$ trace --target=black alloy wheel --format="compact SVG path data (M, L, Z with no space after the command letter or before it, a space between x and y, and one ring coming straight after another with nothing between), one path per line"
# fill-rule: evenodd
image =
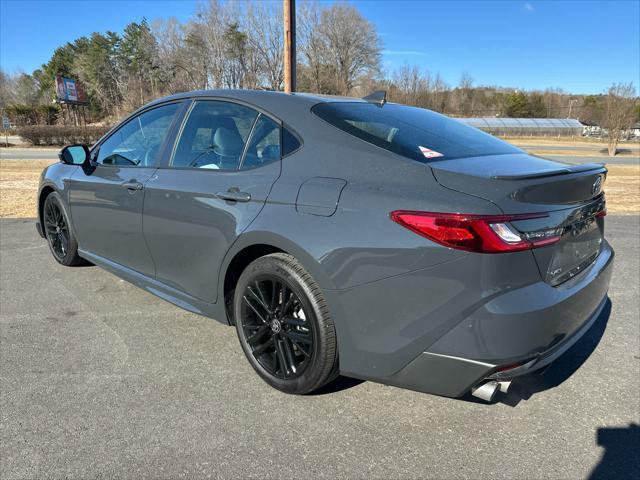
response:
M71 266L88 265L87 261L81 258L78 254L78 245L72 228L70 224L68 215L63 203L62 198L57 192L52 192L45 199L42 211L42 223L49 247L56 261L65 266Z
M63 261L65 257L69 254L70 234L68 224L60 207L55 201L50 201L45 204L44 213L44 224L47 238L52 251L59 261Z
M319 388L338 375L338 358L335 328L321 289L307 271L290 255L283 253L274 253L254 260L241 274L234 293L234 318L239 339L244 352L253 368L271 386L287 393L306 394Z
M283 280L271 275L264 275L254 279L253 283L246 286L242 296L241 325L246 340L256 361L270 374L281 379L290 379L300 376L309 365L313 352L314 327L307 319L302 303L292 289Z

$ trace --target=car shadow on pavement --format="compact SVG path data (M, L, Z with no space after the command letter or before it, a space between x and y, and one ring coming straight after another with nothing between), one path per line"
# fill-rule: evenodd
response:
M351 388L356 386L364 382L363 380L347 377L339 376L329 383L309 394L311 396L331 394L337 392Z
M640 478L640 455L637 454L640 450L640 425L632 423L627 427L606 427L597 429L596 440L597 445L604 448L604 452L601 459L591 472L589 476L589 480L611 479L635 479Z
M602 338L610 316L612 304L608 297L606 302L600 314L592 326L581 339L555 361L542 371L516 378L511 385L508 394L498 394L492 403L502 403L515 408L521 401L529 399L537 393L557 387L573 375L584 363L594 351ZM464 400L475 403L488 404L483 401L474 397L470 393L461 398Z

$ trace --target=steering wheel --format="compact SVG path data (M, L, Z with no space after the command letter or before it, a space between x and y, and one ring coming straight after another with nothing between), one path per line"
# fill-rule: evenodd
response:
M123 155L117 153L113 153L113 154L109 156L104 158L101 163L105 165L131 165L135 166L139 164Z

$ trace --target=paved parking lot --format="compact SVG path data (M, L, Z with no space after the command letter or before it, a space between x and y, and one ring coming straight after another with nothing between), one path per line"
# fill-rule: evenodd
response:
M29 220L0 220L0 479L125 477L182 478L206 477L313 478L319 477L384 478L636 478L640 477L640 360L639 343L640 225L637 216L607 217L607 236L618 253L609 304L590 332L542 376L532 376L515 383L510 394L491 406L468 399L452 400L376 384L340 378L315 396L291 397L271 389L255 375L243 356L233 329L180 310L95 267L68 269L56 264Z

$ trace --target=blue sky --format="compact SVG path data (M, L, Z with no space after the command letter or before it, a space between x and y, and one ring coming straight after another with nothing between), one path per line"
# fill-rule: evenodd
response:
M369 0L352 2L376 27L384 44L383 64L389 71L405 63L418 65L433 72L440 72L447 83L456 84L463 72L469 73L477 84L506 86L529 89L559 87L574 93L600 93L614 82L634 82L637 88L640 81L640 1L533 1L458 2ZM150 21L156 18L173 16L182 21L188 20L199 2L187 0L104 1L0 0L0 67L10 71L31 71L47 60L57 46L93 31L121 31L126 24L146 16Z

